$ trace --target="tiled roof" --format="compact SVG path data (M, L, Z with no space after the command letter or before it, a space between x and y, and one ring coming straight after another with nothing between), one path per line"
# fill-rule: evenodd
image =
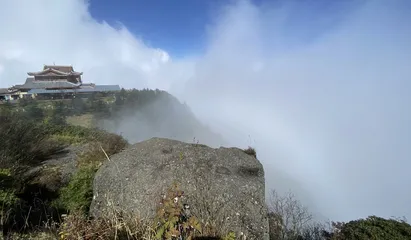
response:
M42 89L33 89L28 91L29 94L35 94L54 93L70 93L77 92L75 93L95 92L105 92L116 91L120 91L121 89L119 85L95 85L95 87L94 88L86 87L88 88L83 88L81 87L77 89L56 89L52 90Z
M61 71L56 69L50 68L49 68L39 72L28 72L27 74L30 76L48 76L52 75L59 76L57 75L63 76L67 76L80 75L84 74L82 72L68 71L70 72Z
M4 88L0 88L0 94L9 94L19 91L16 89Z
M57 70L63 72L68 72L66 73L73 72L74 72L74 70L72 66L52 65L44 65L43 70L45 70L49 68Z
M0 88L0 94L4 94L9 93L9 92L8 88Z
M19 89L37 89L56 88L75 88L79 86L78 84L70 83L72 82L62 81L34 81L34 78L27 78L25 84L19 85L15 85L14 88Z

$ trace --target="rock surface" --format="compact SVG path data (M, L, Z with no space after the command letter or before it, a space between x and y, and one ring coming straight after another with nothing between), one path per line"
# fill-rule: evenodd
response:
M117 154L112 156L110 161L105 162L97 172L94 182L94 195L90 210L92 215L96 217L109 215L113 210L121 211L142 218L153 218L161 197L173 183L177 183L180 189L184 191L186 196L184 200L190 207L191 214L196 216L204 224L210 224L216 226L221 232L228 231L234 231L238 237L242 233L246 235L248 239L268 239L268 226L267 211L265 203L265 192L264 171L260 162L254 157L246 154L243 150L236 148L222 148L214 149L204 145L183 143L179 141L160 138L153 138L146 141L140 142Z
M68 184L72 176L77 170L76 164L79 154L86 152L89 148L89 144L85 144L81 145L75 145L67 146L64 150L57 154L50 157L50 159L45 161L39 166L35 167L31 169L25 173L25 177L34 179L31 182L37 183L43 186L50 191L55 192L60 188Z

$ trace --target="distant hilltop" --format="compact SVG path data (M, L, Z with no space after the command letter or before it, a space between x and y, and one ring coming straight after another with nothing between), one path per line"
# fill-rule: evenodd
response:
M96 92L104 93L111 92L116 92L121 90L119 85L97 85L93 83L82 83L82 72L76 72L72 66L54 65L44 65L43 70L36 72L27 72L28 76L24 84L19 85L15 85L9 88L0 88L0 101L11 101L26 98L56 99L67 98L75 98L76 96L87 97Z

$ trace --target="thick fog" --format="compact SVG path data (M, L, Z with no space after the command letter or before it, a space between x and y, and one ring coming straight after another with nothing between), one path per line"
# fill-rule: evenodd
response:
M347 220L370 215L411 217L411 174L411 34L411 4L408 0L378 1L345 1L321 12L304 1L283 1L283 3L255 5L248 1L235 1L214 13L215 18L205 29L208 38L205 52L175 59L162 49L153 49L120 24L112 25L94 20L82 0L37 1L13 0L0 0L0 88L24 81L27 71L36 71L45 64L71 64L79 71L84 71L84 81L102 84L119 84L127 88L158 88L168 91L187 103L199 119L224 136L230 145L242 147L250 145L257 149L258 156L264 165L268 189L292 190L315 212L333 220Z
M181 103L173 96L167 93L156 90L150 94L156 94L151 101L147 100L145 104L139 104L138 107L126 107L108 117L102 118L95 118L97 127L116 133L124 137L132 144L154 137L160 137L174 139L190 143L199 143L208 145L212 147L218 147L227 144L224 137L211 129L198 119L193 113L189 106Z

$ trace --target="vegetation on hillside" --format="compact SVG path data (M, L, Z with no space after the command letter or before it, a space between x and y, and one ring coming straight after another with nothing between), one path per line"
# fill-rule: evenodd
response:
M134 89L128 90L122 89L122 90L112 95L103 94L97 92L92 94L86 98L80 98L53 100L20 99L18 104L12 104L8 102L1 104L1 109L3 112L12 110L20 112L24 115L31 118L41 118L45 117L53 121L57 121L65 117L75 115L82 115L88 113L92 113L101 118L106 118L117 115L119 111L126 109L136 109L141 110L160 100L169 100L162 103L168 102L173 105L173 101L177 101L174 97L165 91L145 89L140 90ZM132 114L132 111L127 111ZM123 111L122 114L127 113Z
M42 100L24 99L18 104L14 104L10 107L15 111L23 112L28 116L32 117L44 115L46 121L53 121L58 124L67 121L72 124L89 127L91 126L101 128L113 133L124 134L131 143L138 142L153 136L171 138L183 141L191 141L195 137L203 143L210 145L217 141L219 145L223 143L222 137L214 133L200 122L192 113L188 106L179 102L175 97L164 91L144 89L140 90L135 89L129 90L122 89L122 90L112 95L97 93L91 95L86 98L78 98L48 101ZM87 115L87 119L83 118Z
M12 230L26 231L35 229L50 221L56 223L60 221L61 214L68 213L73 210L81 209L90 204L92 192L92 182L96 169L106 157L118 152L128 144L122 137L99 130L67 125L59 113L59 105L49 112L34 105L27 104L24 108L13 108L6 105L0 112L0 194L0 224L4 234ZM75 144L89 144L88 151L79 156L77 161L79 165L68 185L62 187L60 182L59 169L49 167L45 168L44 163L65 152L66 147ZM42 169L34 174L29 174L38 168Z

